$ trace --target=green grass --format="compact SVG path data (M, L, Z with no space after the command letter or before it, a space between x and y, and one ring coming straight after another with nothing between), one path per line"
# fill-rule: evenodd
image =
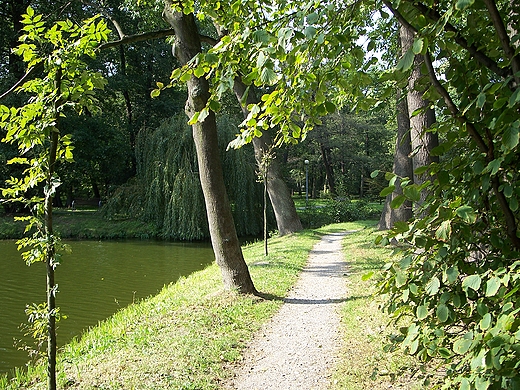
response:
M157 237L157 232L153 224L146 223L131 219L117 219L109 220L103 217L100 212L94 209L79 209L75 210L67 209L56 209L53 213L54 228L59 233L62 238L87 239L151 239ZM25 222L14 221L13 216L9 215L0 216L0 239L15 239L23 237Z
M381 299L375 295L375 285L379 271L383 265L389 261L391 254L391 249L375 246L374 241L379 233L373 227L348 236L344 241L343 248L348 264L348 300L343 309L342 316L342 329L345 341L342 353L342 360L334 376L334 389L363 390L368 388L372 390L395 389L421 389L421 379L417 369L418 366L411 356L406 355L400 350L389 351L384 348L389 345L388 337L397 331L396 327L389 324L389 318L380 309ZM363 277L374 272L374 276L368 279Z
M263 256L263 243L259 242L245 246L243 251L257 289L266 297L246 296L223 290L219 268L215 264L164 288L158 295L125 308L69 344L59 352L59 389L218 389L231 374L231 366L239 364L245 346L255 333L279 308L285 295L296 280L307 260L309 251L324 233L349 230L362 230L345 238L345 250L350 269L347 281L350 293L343 314L343 329L346 346L343 352L344 358L334 377L335 387L341 389L388 388L392 378L401 375L407 384L409 380L402 372L408 365L401 355L383 353L382 344L388 332L384 315L377 310L377 303L371 295L374 280L364 281L360 277L369 270L377 270L388 257L388 251L373 247L372 221L330 225L324 228L269 240L269 256ZM18 374L12 382L0 381L0 388L13 389L45 389L45 371L43 366L30 369L29 375Z

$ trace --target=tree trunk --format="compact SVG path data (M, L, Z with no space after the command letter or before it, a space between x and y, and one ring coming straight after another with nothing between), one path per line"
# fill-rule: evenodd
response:
M332 195L336 194L334 176L333 168L330 162L330 148L326 147L322 141L319 142L320 150L325 169L326 182L327 182L329 190Z
M217 263L221 269L224 285L227 289L235 289L242 293L257 293L252 281L239 244L229 202L224 184L223 173L219 153L215 114L210 111L208 117L192 126L194 142L196 147L200 179L205 201L211 239ZM174 11L171 0L165 0L164 16L175 31L175 55L183 66L201 51L201 45L198 31L193 14L185 14ZM209 96L209 85L206 79L193 76L187 83L188 91L188 98L185 109L188 116L192 116L206 106Z
M48 390L56 390L56 354L57 350L56 327L56 288L54 275L56 250L53 229L53 198L55 189L54 176L59 138L59 109L60 103L58 99L55 103L55 128L51 130L50 139L50 145L44 201L45 238L47 239L45 258L46 268L47 320L47 380ZM61 67L59 68L56 75L55 86L59 97L62 75Z
M413 69L408 82L407 101L410 120L410 134L412 149L412 162L414 171L419 167L428 165L438 160L436 156L431 156L430 151L439 144L437 133L429 132L427 130L435 121L435 115L433 110L428 106L431 104L423 99L423 92L417 90L415 85L421 77L421 67L424 62L424 57L421 55L416 55L414 61ZM402 49L404 53L413 45L414 37L413 32L402 26L400 28L400 34ZM413 182L420 185L428 179L423 175L417 175L413 174ZM426 191L422 191L420 203L423 203L427 195ZM419 113L413 114L419 111Z
M301 222L297 213L296 208L289 189L284 181L280 165L277 160L276 155L274 155L269 164L267 170L267 189L277 223L279 234L281 236L293 233L303 229ZM262 137L254 137L252 141L255 153L255 157L258 167L261 167L264 154L270 151L272 144L272 137L268 131L263 131ZM234 91L239 102L242 102L245 95L246 87L239 78L235 78L234 85ZM247 108L249 104L258 103L258 99L250 88L246 99L245 106L241 106L245 118L249 114Z
M396 107L397 115L397 136L393 167L393 172L400 177L412 177L413 173L412 161L410 158L411 151L410 130L410 120L408 114L408 110L407 103L400 90L397 90L397 103ZM393 199L402 193L402 189L399 184L399 181L396 181L396 190L387 196L385 202L382 214L378 226L379 230L384 230L391 229L395 222L400 221L405 221L409 219L413 216L411 202L407 201L397 209L392 209L390 205Z

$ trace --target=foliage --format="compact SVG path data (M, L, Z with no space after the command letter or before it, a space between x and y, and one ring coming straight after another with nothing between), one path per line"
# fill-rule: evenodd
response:
M165 122L154 131L142 131L137 138L137 163L138 173L135 181L130 182L116 191L109 201L104 211L109 218L125 213L154 223L161 236L168 239L187 240L197 240L209 237L204 200L198 174L196 155L190 129L186 123L183 113ZM261 187L256 182L254 159L252 152L248 148L224 153L228 140L236 133L236 126L225 116L219 119L220 146L222 151L222 162L226 172L225 181L233 211L236 228L239 235L258 235L262 230L261 207Z
M246 142L266 128L276 127L285 141L295 142L316 124L321 124L320 116L333 112L346 98L359 108L368 108L387 99L399 87L405 86L416 55L424 55L423 78L415 85L436 108L437 124L427 131L437 132L442 143L432 151L441 160L415 173L426 175L425 185L412 184L407 178L400 178L404 193L393 200L394 207L409 199L415 202L417 220L398 224L389 238L397 238L405 248L404 260L390 266L381 290L387 294L389 311L399 317L409 313L414 322L407 330L403 341L410 351L427 361L435 357L446 362L446 386L458 386L463 389L518 388L519 340L517 313L519 244L519 140L520 66L517 4L506 0L413 2L409 1L358 2L278 1L268 3L238 0L223 8L220 2L201 1L199 18L212 18L229 32L214 47L174 73L174 79L193 74L200 77L210 73L217 78L207 107L193 117L192 121L203 120L210 110L218 110L220 95L232 87L235 74L243 75L244 83L267 88L259 104L248 106L251 114L244 122L245 129L236 146ZM369 71L377 56L365 62L359 39L367 23L372 23L368 9L378 9L378 19L390 19L390 15L415 33L414 43L393 69L382 75L387 88L370 88L373 80ZM389 174L390 186L381 193L386 195L395 189L396 177ZM367 50L383 46L375 43L377 34L370 34ZM193 12L195 3L187 0L185 12ZM428 194L427 200L419 205L421 191Z
M411 322L399 339L403 347L426 362L439 358L446 370L445 387L457 387L461 389L498 389L519 387L520 347L519 297L520 281L520 234L518 229L520 218L518 203L520 198L519 133L520 113L518 51L514 49L519 38L518 31L513 30L506 42L497 40L518 10L509 2L439 2L433 13L428 4L405 2L391 6L395 15L410 25L417 33L414 45L397 66L403 72L411 67L414 54L424 53L430 83L423 82L427 96L438 108L438 123L431 131L438 132L443 142L433 151L441 160L417 171L428 179L423 186L412 184L408 178L402 178L403 195L396 197L392 206L397 207L406 199L415 202L418 219L404 223L396 223L388 238L399 240L402 249L401 259L385 266L385 277L380 286L387 299L387 310L397 318L409 317ZM383 196L394 189L397 177L388 173L389 187L381 192ZM427 192L429 196L423 204L419 204L421 190Z
M354 201L339 198L339 199L325 201L324 205L316 206L311 206L307 208L300 209L298 213L305 228L315 228L334 223L341 223L373 219L378 217L380 213L380 208L364 200Z
M92 92L95 88L102 88L104 83L100 74L89 71L82 57L95 55L95 49L100 41L107 38L108 31L104 23L91 19L79 26L68 20L59 22L47 28L42 16L29 7L22 20L24 34L16 51L27 65L28 69L33 71L38 67L43 67L43 77L34 77L19 88L31 96L28 102L20 108L0 106L0 124L7 132L2 141L15 144L18 149L18 156L9 160L7 164L20 164L25 166L22 177L12 177L6 182L8 187L2 189L2 196L6 197L5 201L16 201L24 203L34 213L30 216L17 218L27 222L26 233L35 228L33 235L18 240L18 249L27 249L21 255L28 265L38 261L47 262L47 305L28 308L29 330L40 345L46 331L48 340L49 388L55 388L55 324L59 317L55 302L57 287L54 283L54 270L60 262L60 251L62 247L58 236L54 234L52 223L52 200L61 182L55 172L57 161L72 161L72 148L70 134L61 134L60 119L69 107L80 112L85 108L94 108Z

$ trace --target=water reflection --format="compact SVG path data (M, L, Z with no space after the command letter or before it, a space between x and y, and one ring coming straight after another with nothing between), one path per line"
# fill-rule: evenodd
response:
M108 317L120 308L124 307L133 302L157 293L163 286L176 281L180 277L202 269L212 262L214 258L210 244L177 243L146 241L101 242L91 241L71 241L72 254L63 256L62 264L56 270L56 281L60 291L57 297L57 304L68 318L59 324L58 341L61 346L85 329ZM27 319L24 313L25 305L29 303L42 303L45 299L45 265L40 263L27 267L17 251L14 241L0 241L0 271L3 281L0 286L0 329L0 372L5 372L14 367L23 365L27 359L27 353L17 350L13 345L13 340L23 338L18 326Z

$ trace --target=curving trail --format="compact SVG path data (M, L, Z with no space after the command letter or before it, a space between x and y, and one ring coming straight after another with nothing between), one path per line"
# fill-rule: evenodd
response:
M299 280L284 302L282 308L258 334L246 350L244 357L233 378L224 388L242 390L251 390L326 389L329 385L330 377L338 356L342 341L339 332L341 318L339 312L341 305L347 298L347 290L345 281L346 263L341 250L343 237L350 232L326 234L320 242L316 244L310 254L308 264L303 271Z

